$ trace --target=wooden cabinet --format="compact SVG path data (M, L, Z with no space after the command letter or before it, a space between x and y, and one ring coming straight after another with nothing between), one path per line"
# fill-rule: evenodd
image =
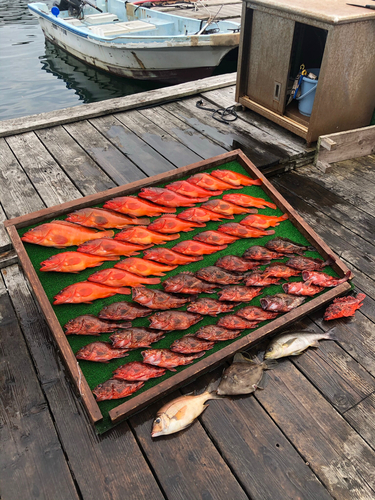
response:
M309 144L322 135L369 125L375 108L375 10L349 6L344 0L280 0L277 4L272 0L245 0L243 4L242 24L236 94L236 101L303 137ZM320 68L316 93L310 118L301 114L296 100L287 105L291 87L302 63L309 69Z

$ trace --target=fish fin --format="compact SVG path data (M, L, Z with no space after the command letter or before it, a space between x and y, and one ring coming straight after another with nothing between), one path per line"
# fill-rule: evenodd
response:
M187 405L186 405L182 407L172 418L176 420L180 420L185 416L187 408Z
M119 294L127 295L131 294L131 289L126 287L122 287L116 292Z
M275 368L278 364L279 363L275 360L266 360L263 362L264 368L264 370L271 370Z
M313 341L315 342L311 344L310 347L318 348L319 346L319 341L315 340L317 341Z
M245 355L248 353L244 353L238 352L240 353L236 353L233 359L233 363L244 362L248 362L252 363L255 361L252 361L248 355Z
M207 386L207 387L204 392L210 393L216 393L216 391L220 383L221 379L222 378L220 378L216 380L212 380Z
M281 346L286 347L287 347L291 346L293 342L298 338L295 337L291 339L290 339L287 341Z
M264 387L261 386L256 384L253 384L253 386L254 390L258 389L259 390L264 390Z
M333 327L325 333L325 335L324 339L331 340L339 340L339 339L336 334L337 332L337 327Z

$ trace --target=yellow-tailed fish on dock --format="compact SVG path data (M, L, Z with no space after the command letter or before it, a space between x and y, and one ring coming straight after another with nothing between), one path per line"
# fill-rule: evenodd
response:
M319 343L318 341L323 339L332 340L337 340L333 328L327 332L318 333L309 331L298 331L281 334L274 339L266 350L265 357L267 360L290 356L295 356L300 354L309 347L318 347Z

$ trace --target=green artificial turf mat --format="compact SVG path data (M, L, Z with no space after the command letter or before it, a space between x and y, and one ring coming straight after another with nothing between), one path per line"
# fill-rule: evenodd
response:
M40 263L55 254L68 251L74 251L77 247L70 247L66 249L57 249L24 243L25 248L49 300L53 303L53 297L61 290L70 284L85 280L92 274L98 270L113 267L116 262L111 261L105 262L101 267L87 269L77 274L39 272ZM230 254L240 256L251 246L264 244L277 236L285 237L304 245L311 245L299 231L290 221L286 220L276 227L271 229L275 230L275 234L259 238L241 239L231 244L225 249L210 255L204 256L204 260L183 266L179 266L174 270L167 273L165 277L161 277L161 282L170 277L185 271L195 272L201 268L213 265L220 257ZM95 363L87 361L79 361L82 371L91 389L109 379L116 368L130 361L142 361L141 348L130 352L127 357L113 360L107 363ZM92 314L97 315L103 307L112 303L125 300L130 301L132 296L116 295L110 298L97 300L90 304L64 304L52 306L61 326L65 325L69 320L83 314ZM176 367L176 372L169 371L162 377L147 381L141 389L131 396L122 399L99 402L98 404L103 415L103 420L96 424L96 431L101 434L114 426L108 417L108 412L122 403L161 382L186 368L186 367ZM204 325L215 324L223 314L216 317L205 316L204 319L187 330L167 332L165 338L152 345L153 348L169 348L174 340L190 333L194 333ZM233 219L224 219L218 222L208 222L204 228L197 228L193 231L180 233L180 238L161 246L171 248L180 241L191 239L200 232L217 229L219 225L228 222L240 222L246 215L235 215ZM67 337L74 354L86 344L99 340L108 341L110 334L101 334L101 337L71 335ZM273 202L264 191L261 186L248 186L238 190L234 189L226 191L221 195L210 199L222 198L223 194L234 193L244 193ZM259 306L261 297L283 292L281 285L273 285L264 289L261 295L252 300L249 304L253 305ZM249 174L237 161L233 161L219 167L206 168L206 173L216 169L228 169L247 175ZM239 338L228 341L218 342L213 349L206 352L205 356L194 361L195 363L246 335L252 330L244 330ZM139 318L131 322L133 327L149 327L149 318ZM279 216L284 213L279 209L258 209L258 214L275 215ZM316 252L307 251L304 255L315 258L323 258ZM327 267L323 270L333 276L338 276L331 267ZM200 297L207 297L218 298L216 294L200 294ZM161 283L157 285L147 285L148 287L163 290ZM34 225L18 231L21 236ZM240 304L233 309L232 313L248 304ZM288 281L300 281L301 277L292 277ZM178 214L187 208L177 208ZM310 301L314 297L307 297L305 302ZM66 219L66 215L54 219ZM159 183L157 187L162 187L166 184ZM187 310L185 305L178 310ZM288 256L281 260L286 263ZM262 326L268 322L263 322L258 326ZM143 257L141 252L137 257ZM187 179L190 175L181 179ZM158 217L152 217L152 221ZM93 206L102 207L98 204Z

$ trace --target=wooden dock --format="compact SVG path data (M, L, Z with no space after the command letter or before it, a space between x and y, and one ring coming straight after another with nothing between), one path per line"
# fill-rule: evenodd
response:
M375 155L336 164L326 175L312 166L313 148L308 149L302 140L250 111L238 111L239 118L229 126L212 120L212 113L195 107L199 99L209 108L228 107L234 101L234 75L229 75L27 118L0 122L0 219L4 220L101 191L239 148L266 174L280 192L353 271L355 291L366 293L365 303L352 319L323 323L321 309L296 326L318 332L336 326L337 341L322 341L319 348L280 362L277 369L267 373L266 387L252 396L214 401L193 426L178 434L152 440L150 434L152 420L160 405L178 395L180 391L142 411L103 435L97 436L69 382L47 327L12 250L6 233L0 226L0 329L1 363L0 491L2 500L71 500L209 499L264 500L309 499L370 500L375 499L375 252L374 241L375 219ZM181 392L203 389L212 373L195 381ZM259 346L252 352L261 354L265 346Z

